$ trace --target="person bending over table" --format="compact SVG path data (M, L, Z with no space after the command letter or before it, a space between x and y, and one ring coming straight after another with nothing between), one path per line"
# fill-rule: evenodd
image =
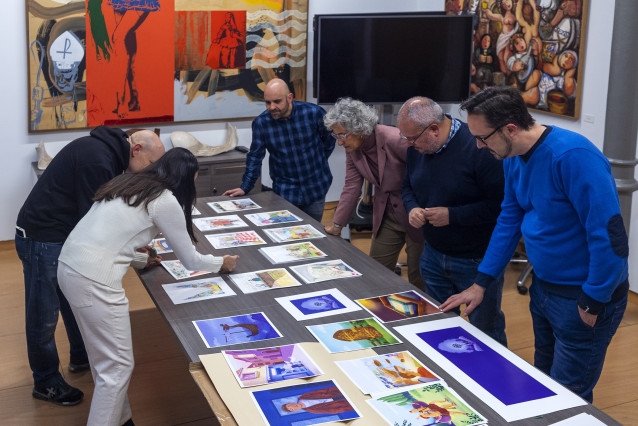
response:
M89 136L80 137L66 145L53 159L36 183L19 212L16 223L15 248L23 266L25 297L25 326L29 366L32 370L34 383L32 394L35 398L63 406L72 406L80 403L84 395L81 390L71 386L65 381L59 370L60 363L54 333L61 315L68 338L70 357L67 371L78 374L89 369L88 359L82 338L68 301L60 291L57 279L58 256L65 240L73 228L90 208L95 191L102 185L122 173L139 171L156 161L165 153L165 148L158 136L150 130L137 131L130 136L120 129L99 126L91 131Z
M193 245L196 241L192 227L191 212L195 199L195 181L198 171L198 163L194 155L182 148L173 148L156 162L139 172L120 175L99 188L94 198L95 203L66 239L59 256L58 279L61 290L68 300L84 340L95 386L87 425L132 425L131 412L127 392L134 364L128 303L121 280L133 260L147 259L147 254L135 250L148 244L158 232L162 232L177 256L187 269L215 272L228 272L234 269L238 256L217 257L198 253Z
M620 323L627 305L628 289L628 240L621 213L616 186L609 162L596 146L583 136L560 128L537 124L528 111L520 92L514 88L494 86L483 90L461 104L461 108L467 111L469 129L476 138L478 146L502 161L505 173L505 197L497 224L473 285L459 294L452 296L440 306L445 312L463 303L467 304L466 312L481 308L485 294L495 286L494 278L503 272L520 238L524 237L527 255L534 267L534 275L529 294L535 341L534 365L589 402L593 402L593 389L600 376L608 346Z
M421 274L425 283L425 292L442 303L450 296L471 286L495 225L503 195L503 170L499 162L486 152L477 149L475 141L466 124L444 113L437 103L428 98L416 97L405 102L398 113L398 127L410 146L407 151L406 172L403 187L403 198L411 226L422 228L426 242L420 261ZM507 344L505 332L505 316L501 309L503 275L499 274L497 283L486 293L485 304L469 316L470 322L503 345Z
M274 79L268 82L264 91L266 110L252 122L252 142L246 158L246 169L240 187L226 191L223 195L242 196L250 191L261 174L261 165L267 149L269 153L269 169L274 192L320 222L323 214L325 198L332 182L328 159L335 147L334 140L322 122L325 112L323 108L307 102L293 101L293 96L284 80Z
M363 180L366 179L374 185L373 222L373 233L370 256L392 271L395 270L399 255L404 246L406 247L409 282L420 288L424 288L419 269L419 257L423 249L423 236L420 230L411 226L401 197L401 186L405 171L405 164L407 145L401 137L398 128L378 124L378 115L376 110L360 101L342 97L323 118L325 126L329 129L339 145L344 147L346 154L346 170L345 183L334 215L333 224L325 227L326 232L333 235L339 235L343 226L347 225L361 194Z

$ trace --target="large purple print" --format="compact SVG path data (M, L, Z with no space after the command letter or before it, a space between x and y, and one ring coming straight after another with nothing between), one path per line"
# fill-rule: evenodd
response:
M544 398L556 395L555 393L529 375L477 338L459 326L440 330L419 333L416 335L446 358L496 398L506 405L510 405Z

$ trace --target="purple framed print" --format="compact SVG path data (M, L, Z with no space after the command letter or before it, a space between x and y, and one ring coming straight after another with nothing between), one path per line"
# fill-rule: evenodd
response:
M397 327L394 329L411 342L426 355L509 422L586 404L586 402L541 372L460 317L456 317Z

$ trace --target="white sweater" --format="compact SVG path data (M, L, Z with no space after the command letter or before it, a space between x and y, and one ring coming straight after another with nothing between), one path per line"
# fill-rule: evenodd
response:
M223 258L198 253L193 245L187 232L184 214L177 200L170 190L165 190L159 197L149 203L147 212L143 203L137 207L128 206L121 198L95 203L89 211L74 228L65 242L59 257L60 261L87 278L117 289L122 288L122 279L132 261L136 256L136 248L145 247L160 230L186 269L218 272L223 262Z

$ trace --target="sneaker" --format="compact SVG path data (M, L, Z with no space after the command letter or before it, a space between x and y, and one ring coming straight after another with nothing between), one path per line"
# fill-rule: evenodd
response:
M90 369L90 365L88 362L84 363L78 364L71 362L68 364L68 368L69 372L74 373L78 373L86 371Z
M32 392L32 396L37 399L50 402L62 406L73 406L79 404L82 400L84 395L82 391L69 385L69 384L62 380L47 387L40 388L34 387Z

